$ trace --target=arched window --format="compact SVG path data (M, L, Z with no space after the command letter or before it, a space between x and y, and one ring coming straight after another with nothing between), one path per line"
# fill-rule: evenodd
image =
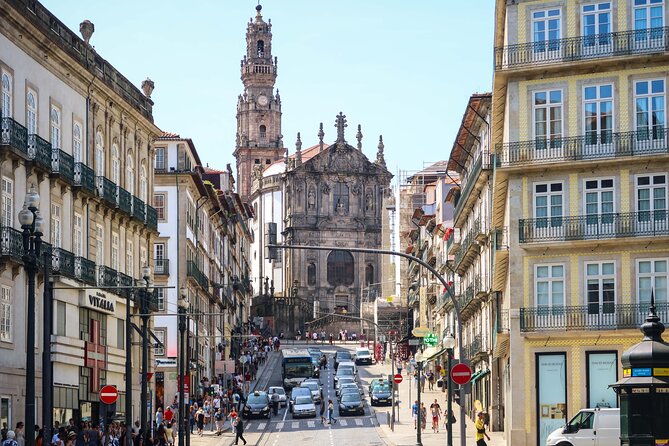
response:
M349 207L349 189L347 185L343 182L335 183L333 190L333 196L334 212L339 213L348 213Z
M111 179L115 184L120 185L120 156L118 146L115 142L112 145L111 157L112 164Z
M365 269L365 284L368 286L374 283L374 267L372 264L368 264Z
M257 48L258 56L260 57L264 57L264 41L262 40L258 40L257 44Z
M135 178L134 175L134 166L132 157L130 152L127 157L126 166L126 188L130 193L134 195L135 188L134 187Z
M61 111L56 107L52 105L50 117L51 121L51 144L53 149L61 149Z
M27 124L28 134L37 134L37 100L35 92L32 90L28 90L26 98L27 112Z
M147 201L148 189L147 170L144 162L143 161L140 170L139 198L145 202Z
M307 270L307 281L309 286L315 286L316 284L316 266L314 262L310 262L308 265Z
M352 255L348 251L334 250L328 255L327 266L327 278L329 283L334 286L341 285L351 285L354 281L354 260Z
M259 130L259 137L262 139L266 138L266 126L264 125L260 125Z
M105 167L104 164L105 155L104 154L104 149L103 136L101 132L97 132L96 136L95 145L96 148L95 153L95 170L97 176L104 176Z
M75 162L82 162L82 127L80 123L76 122L73 125L73 157Z
M4 72L1 75L2 92L1 107L2 117L12 117L12 81L11 77L8 73Z

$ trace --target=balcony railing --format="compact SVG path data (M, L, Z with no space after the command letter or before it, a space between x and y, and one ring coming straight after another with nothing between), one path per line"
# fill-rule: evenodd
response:
M617 32L536 42L524 43L495 48L495 69L500 70L505 70L528 66L555 64L572 61L621 56L639 55L665 52L669 46L668 37L668 26L647 29Z
M8 146L12 147L16 150L25 155L28 153L28 140L27 129L11 118L3 117L0 120L0 144L4 146Z
M154 259L154 274L157 275L169 275L169 259L163 258L159 259Z
M611 213L575 216L537 218L519 220L519 243L525 243L555 241L563 241L633 237L664 236L669 235L669 211L665 210L643 211L627 213Z
M74 164L74 185L83 188L81 189L90 194L94 194L96 190L96 181L94 171L83 163L82 162L78 162Z
M454 262L456 267L460 265L469 250L476 241L476 237L480 232L480 221L476 220L473 226L467 234L464 240L462 241L460 249L455 255Z
M60 275L71 278L76 278L75 269L75 254L61 248L52 248L52 273L55 275Z
M477 159L470 167L468 175L461 179L461 184L464 184L454 210L454 215L457 217L463 208L482 170L488 170L493 168L493 157L488 153L479 152Z
M94 262L82 257L76 257L74 261L74 272L75 278L87 284L92 285L96 285L96 266Z
M135 286L134 279L128 275L118 272L118 287L131 287ZM124 296L128 296L132 293L132 289L123 288L119 288L117 294Z
M520 329L524 332L580 329L595 330L637 329L645 320L649 312L650 304L632 304L597 303L581 306L540 307L520 308ZM665 302L656 304L657 315L663 320L667 320L669 316L669 304Z
M481 335L476 335L470 344L465 345L464 351L466 358L470 359L472 358L482 351L483 346L482 341Z
M110 180L103 176L97 176L96 178L98 194L109 206L116 207L116 184Z
M158 221L157 217L157 213L156 209L151 206L147 204L146 207L146 224L149 228L153 230L157 230Z
M50 143L39 136L35 134L29 134L28 137L28 158L33 161L35 165L45 170L50 171L52 166L52 147Z
M556 138L551 140L539 139L501 144L497 146L496 162L498 167L508 167L573 161L610 159L621 157L639 156L665 154L669 154L669 130L662 128L653 130L651 134L648 130L570 137Z
M492 238L494 245L495 251L501 251L509 249L508 232L506 226L502 228L497 228L491 231L492 233Z
M67 182L73 185L75 181L74 162L74 158L62 150L58 149L52 149L52 163L51 168L53 173L58 174Z
M143 200L142 200L137 197L133 196L132 199L132 217L140 221L144 222L146 218L146 205Z
M209 282L206 276L199 269L196 264L192 261L187 261L187 275L194 278L195 280L203 289L208 290Z
M503 309L497 312L497 316L496 329L497 333L506 333L510 331L509 310Z
M97 285L102 288L113 288L115 289L118 285L118 272L112 268L102 265L98 265L97 268L98 272Z
M22 235L21 231L14 229L14 228L2 226L0 229L0 256L5 257L9 257L15 260L21 260L24 252Z
M117 185L116 198L116 206L122 211L130 215L132 211L132 196L129 191L126 190L120 186Z

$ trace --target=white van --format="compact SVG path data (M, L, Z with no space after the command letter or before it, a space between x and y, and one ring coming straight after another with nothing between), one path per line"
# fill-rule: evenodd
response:
M370 352L368 348L356 348L355 357L355 363L356 365L361 364L367 364L371 365L372 363L372 357Z
M620 444L620 411L617 407L613 409L597 408L595 409L582 409L569 421L565 427L554 431L547 437L546 446L607 446Z
M345 366L343 367L348 367L352 368L355 375L359 374L358 373L358 370L355 362L349 361L345 362L341 362L339 363L339 367Z

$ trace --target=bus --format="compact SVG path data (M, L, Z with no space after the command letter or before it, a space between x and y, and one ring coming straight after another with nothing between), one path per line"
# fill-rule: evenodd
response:
M286 389L291 389L300 385L304 380L312 377L314 372L314 367L312 363L312 359L309 353L306 349L282 349L282 373L283 387Z

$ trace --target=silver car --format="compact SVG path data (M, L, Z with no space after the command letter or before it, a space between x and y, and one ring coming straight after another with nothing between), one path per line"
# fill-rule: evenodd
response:
M310 396L296 396L293 406L293 418L304 417L309 417L311 418L316 417L316 408L314 402Z
M308 388L311 392L314 403L320 403L322 400L322 391L321 387L318 382L310 381L305 381L299 386L302 388Z

